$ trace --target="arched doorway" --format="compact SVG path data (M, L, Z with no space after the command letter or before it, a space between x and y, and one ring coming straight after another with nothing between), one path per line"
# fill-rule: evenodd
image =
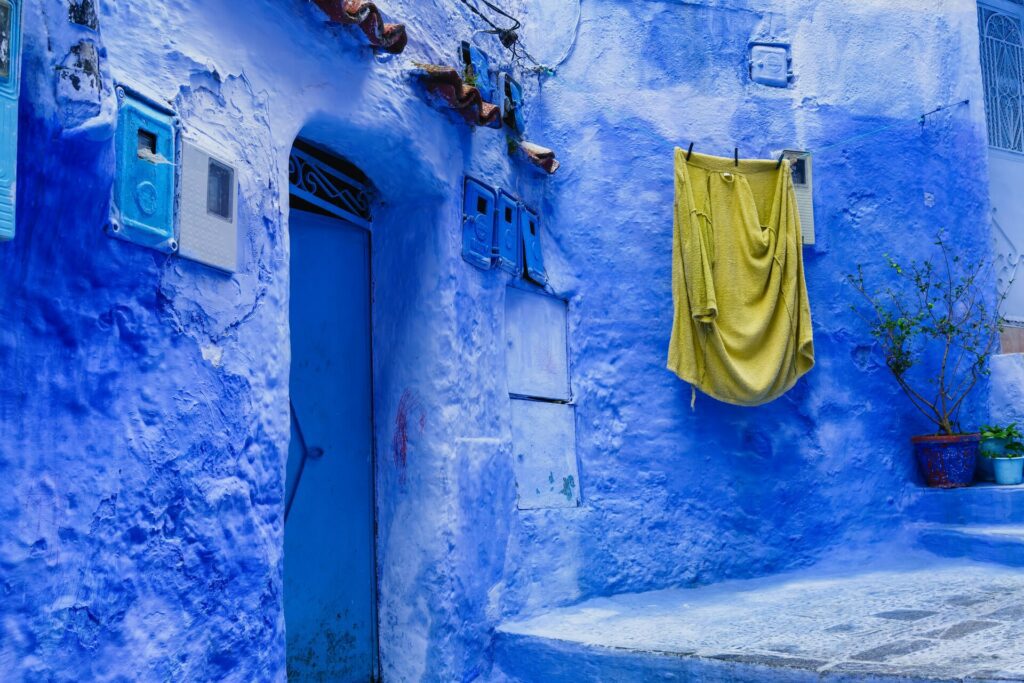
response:
M351 164L299 139L290 156L290 327L291 350L290 395L292 428L286 479L284 584L288 677L292 681L377 681L377 642L373 455L371 301L371 220L366 178Z

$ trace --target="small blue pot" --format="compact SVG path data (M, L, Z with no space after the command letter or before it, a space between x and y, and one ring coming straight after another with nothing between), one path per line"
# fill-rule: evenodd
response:
M996 483L1002 485L1018 485L1024 482L1024 457L1017 457L1013 458L992 458L995 478Z
M1001 438L985 438L980 443L980 455L977 468L976 479L983 482L994 482L995 478L992 458L1004 457L1009 440Z

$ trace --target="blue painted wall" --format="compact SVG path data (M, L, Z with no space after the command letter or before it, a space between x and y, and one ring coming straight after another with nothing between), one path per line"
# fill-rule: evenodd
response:
M0 507L0 668L26 680L282 680L284 667L282 495L288 433L288 150L299 132L349 157L371 177L380 197L374 221L376 429L381 658L386 681L491 679L491 628L505 617L602 593L711 582L805 565L830 548L885 536L917 493L906 438L928 429L899 396L853 314L843 276L859 262L879 265L881 253L914 254L937 228L947 226L962 249L987 249L985 147L973 3L945 0L917 10L876 0L670 2L583 0L578 39L573 42L576 9L533 0L508 4L526 17L523 36L540 61L567 60L550 79L526 78L530 137L557 150L564 168L548 181L507 158L502 133L474 130L428 105L409 73L413 61L452 63L456 42L477 26L456 5L438 0L390 0L384 9L409 26L411 45L401 58L375 59L356 31L330 26L308 2L205 3L103 2L99 31L69 24L63 0L47 0L27 6L17 240L0 248L0 478L9 487ZM819 366L786 397L761 409L732 408L702 397L691 413L688 389L663 368L671 320L670 264L673 146L692 142L703 152L764 157L786 146L815 149L818 245L805 251ZM570 329L583 507L574 510L516 511L504 350L505 274L478 272L461 261L460 187L466 171L503 187L543 210L545 255L555 289L570 298ZM113 178L113 81L119 79L173 103L187 132L218 140L240 165L239 217L245 229L242 272L232 277L109 238L103 232ZM798 81L785 91L751 85L744 74L747 42L768 37L792 41ZM823 149L833 142L889 123L897 126L866 142ZM916 123L919 113L965 97L972 105ZM82 63L82 41L96 47L98 71Z

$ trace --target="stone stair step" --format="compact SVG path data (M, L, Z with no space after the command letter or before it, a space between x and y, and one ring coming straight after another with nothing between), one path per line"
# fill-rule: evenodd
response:
M905 508L905 517L910 521L949 524L1024 524L1024 486L1000 486L989 484L979 484L971 487L951 490L921 489L914 494L914 498Z
M919 547L941 557L956 558L967 558L974 561L995 563L1015 567L1024 566L1024 524L975 525L921 524L917 527L917 543Z

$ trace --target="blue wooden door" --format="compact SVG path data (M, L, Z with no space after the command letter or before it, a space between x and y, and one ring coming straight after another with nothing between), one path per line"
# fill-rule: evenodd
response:
M285 608L289 681L373 681L376 664L376 626L374 560L374 514L371 399L370 274L369 232L342 221L292 210L290 224L291 265L290 288L292 435L287 469L285 543Z

